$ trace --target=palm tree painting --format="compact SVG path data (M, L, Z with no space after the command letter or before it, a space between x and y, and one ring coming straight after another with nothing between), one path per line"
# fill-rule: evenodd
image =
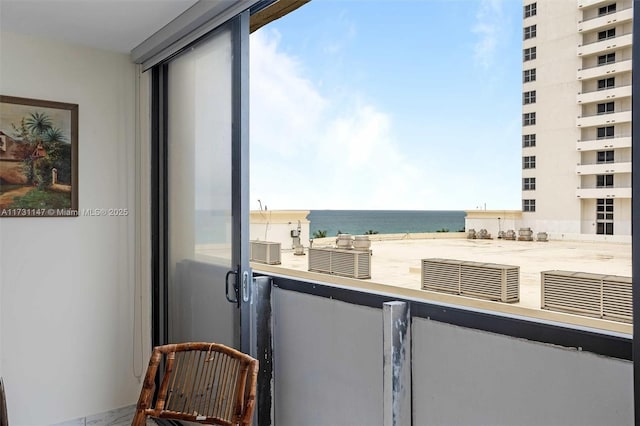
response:
M4 96L0 96L0 217L54 217L77 216L78 212L77 142L78 128L78 105L49 101Z

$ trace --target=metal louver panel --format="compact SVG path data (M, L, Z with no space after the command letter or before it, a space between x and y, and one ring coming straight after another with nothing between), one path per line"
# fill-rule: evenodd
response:
M631 277L625 277L579 272L557 271L541 271L541 308L546 309L579 314L617 321L632 322L632 294Z
M447 292L456 294L460 294L460 276L461 262L453 260L443 259L424 259L422 262L422 288L427 290Z
M627 322L632 322L633 317L632 298L632 281L630 277L616 277L608 276L603 279L603 318L608 319L617 320Z
M355 278L364 279L371 278L371 272L370 251L350 250L346 249L326 248L310 248L308 254L308 270L314 272L319 272Z
M268 264L281 264L281 244L278 242L256 241L250 241L250 261L253 261Z
M426 290L446 292L468 296L511 303L519 301L519 266L474 262L446 259L422 259L422 288Z

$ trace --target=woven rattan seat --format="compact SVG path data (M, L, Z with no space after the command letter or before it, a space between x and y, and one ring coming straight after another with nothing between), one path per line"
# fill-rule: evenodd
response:
M132 426L144 426L148 416L159 418L180 420L204 424L225 425L250 425L255 405L256 386L258 366L257 360L236 350L220 344L210 343L181 343L154 347L144 381ZM160 389L155 390L155 379L161 364L164 360L164 368L159 377Z

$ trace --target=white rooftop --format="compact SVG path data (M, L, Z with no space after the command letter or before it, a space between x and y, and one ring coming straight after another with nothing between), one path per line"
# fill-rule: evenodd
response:
M277 266L253 264L254 269L275 273L291 274L302 278L360 286L371 289L377 284L415 290L404 294L413 297L418 295L426 299L444 300L438 295L421 289L421 260L427 258L440 258L520 266L520 302L511 304L497 302L471 303L475 306L521 313L536 310L548 319L547 312L540 309L541 301L540 272L550 270L560 270L595 273L630 277L632 269L631 244L625 243L573 241L558 241L536 242L497 240L467 240L462 233L447 234L424 234L418 239L410 234L393 236L383 235L373 235L371 244L372 254L371 279L364 280L342 279L330 275L305 272L308 268L308 256L295 256L293 250L282 249L281 258L282 264ZM330 246L336 238L327 238L314 241L313 247ZM609 327L605 324L598 327L631 333L631 325ZM459 296L451 296L444 299L448 301L470 299ZM584 325L594 326L594 321L587 321ZM610 321L596 320L602 323L611 323ZM564 314L573 317L576 315Z

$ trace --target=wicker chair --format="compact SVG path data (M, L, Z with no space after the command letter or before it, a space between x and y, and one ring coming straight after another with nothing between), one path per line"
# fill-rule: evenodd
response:
M255 404L258 361L251 357L236 350L220 344L210 343L181 343L154 347L144 381L132 426L144 426L148 416L207 424L220 425L251 425ZM158 393L155 392L155 380L162 358L165 362L164 373L160 375Z

